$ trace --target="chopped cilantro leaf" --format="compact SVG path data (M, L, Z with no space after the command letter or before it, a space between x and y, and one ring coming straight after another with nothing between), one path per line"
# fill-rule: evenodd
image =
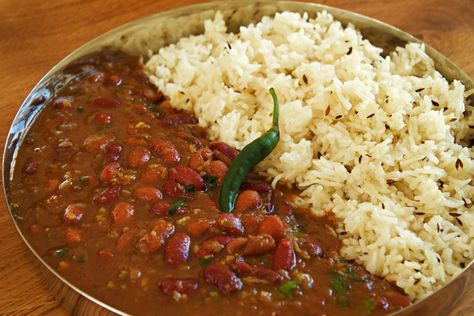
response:
M299 286L298 282L293 280L291 280L287 282L279 287L278 286L278 291L287 297L291 298L292 296L292 290L298 288Z
M218 178L215 176L213 176L205 175L203 178L205 184L208 190L213 189L217 187L217 182Z
M200 266L204 267L210 264L211 260L210 259L202 258L204 259L200 259L199 262Z
M89 177L87 176L81 176L79 180L80 180L81 186L83 186L84 187L89 185Z
M371 315L375 308L375 304L373 299L371 298L370 298L363 301L363 306L365 315Z
M183 207L187 204L182 200L177 200L171 205L168 211L168 215L173 215L176 211L182 207Z
M63 259L69 258L69 248L65 247L63 248L61 248L54 250L54 254L60 258Z
M185 185L184 188L186 192L191 192L195 191L195 185L193 184L187 184L189 185Z

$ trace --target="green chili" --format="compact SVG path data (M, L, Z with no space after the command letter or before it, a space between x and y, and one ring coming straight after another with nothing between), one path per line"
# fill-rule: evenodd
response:
M240 186L244 178L251 169L270 154L276 146L279 141L280 136L278 123L279 121L279 106L277 96L273 88L269 90L274 102L273 115L273 127L243 148L239 154L231 164L224 178L220 193L219 201L222 212L232 212Z

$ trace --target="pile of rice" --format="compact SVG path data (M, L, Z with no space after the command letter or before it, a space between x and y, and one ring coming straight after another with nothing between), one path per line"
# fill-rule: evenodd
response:
M299 203L310 207L317 214L333 211L339 220L337 231L343 243L342 255L363 264L367 270L394 282L415 300L428 295L460 272L473 258L474 233L473 200L474 188L471 182L474 173L473 152L463 140L471 138L474 117L470 115L472 108L464 99L473 91L466 92L463 84L458 81L449 82L437 71L422 45L410 43L383 58L381 49L372 45L351 25L345 27L324 11L314 19L295 13L284 12L273 17L264 17L258 24L240 28L240 34L226 33L226 26L220 14L205 22L205 34L180 39L177 44L162 48L145 64L152 82L169 96L171 104L176 108L195 113L200 125L208 129L210 137L241 148L271 127L272 101L267 89L274 87L279 97L281 106L281 140L275 151L258 166L258 171L277 182L293 185L302 190Z

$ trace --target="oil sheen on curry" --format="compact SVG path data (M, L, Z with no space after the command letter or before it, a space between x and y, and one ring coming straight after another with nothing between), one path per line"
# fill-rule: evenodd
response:
M242 184L232 213L221 213L218 202L220 187L230 164L239 152L225 143L209 141L194 116L173 110L164 96L147 80L138 58L116 50L107 49L78 60L62 71L67 79L48 102L25 138L18 156L11 190L12 210L25 236L40 256L63 277L85 292L124 312L139 315L184 315L190 311L194 315L379 315L391 313L410 304L409 299L395 286L367 272L363 267L343 259L339 254L340 242L335 234L333 216L318 218L293 204L296 191L271 186L267 180L249 174Z

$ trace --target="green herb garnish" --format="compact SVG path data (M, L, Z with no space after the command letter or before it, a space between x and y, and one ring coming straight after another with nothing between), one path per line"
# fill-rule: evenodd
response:
M218 178L215 176L213 176L205 175L203 178L205 184L208 190L216 188L218 183Z
M85 111L84 107L80 106L79 105L76 109L76 112L81 113Z
M84 186L89 186L89 177L87 176L81 176L79 180L80 180L80 182L81 186L86 187Z
M184 185L184 188L186 192L191 192L195 191L195 185L193 184L186 184L188 185Z
M70 256L69 252L69 248L65 247L63 248L61 248L54 250L54 254L60 258L63 259L69 258Z
M170 216L174 214L176 211L182 207L183 207L187 204L182 200L177 200L171 205L168 211L168 215Z
M363 301L363 307L365 315L371 315L375 308L375 304L373 299L371 298L370 298Z
M278 291L288 298L291 298L292 296L292 290L298 288L299 286L298 282L293 280L291 280L287 282L279 287L278 286Z
M349 305L349 301L347 295L347 285L344 276L340 275L337 275L337 276L331 279L330 282L330 286L334 293L336 298L336 305L340 307L348 307Z
M202 258L204 259L200 259L199 262L200 266L204 267L209 265L211 262L211 260L206 258Z

